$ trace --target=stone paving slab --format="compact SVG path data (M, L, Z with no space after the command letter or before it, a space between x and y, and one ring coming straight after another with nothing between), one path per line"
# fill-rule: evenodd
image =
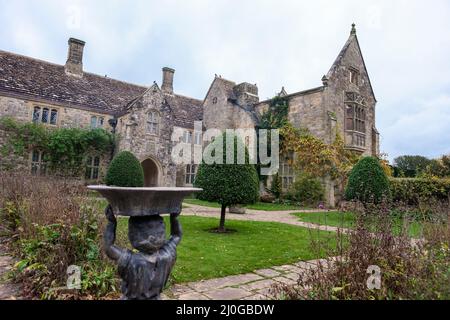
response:
M255 273L264 277L272 277L280 275L280 272L277 271L269 268L270 269L264 269L258 270L253 273Z
M303 261L290 265L276 266L268 268L257 270L251 273L201 281L178 285L176 285L169 289L170 293L165 295L173 299L184 300L202 300L206 299L217 300L260 300L275 299L272 295L271 290L274 285L296 285L300 274L305 272L311 268L316 268L319 263L324 263L325 259L317 259L319 260Z
M212 299L213 300L238 300L252 295L253 294L249 291L239 288L233 288L227 287L229 288L225 288L206 292L205 295Z

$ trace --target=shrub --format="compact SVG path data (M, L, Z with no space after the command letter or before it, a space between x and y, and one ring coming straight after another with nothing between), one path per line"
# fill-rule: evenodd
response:
M12 270L11 275L15 281L23 283L24 295L31 298L54 299L73 299L91 296L98 297L117 290L118 279L114 276L113 267L101 253L101 221L98 217L98 212L102 211L100 203L86 198L87 193L85 187L77 183L61 179L0 172L0 218L3 231L11 241L10 245L11 253L19 260ZM80 291L62 291L58 288L66 287L67 279L67 270L70 265L75 265L81 268L82 287Z
M389 180L378 159L373 157L364 157L355 165L350 174L347 186L345 192L345 198L348 200L358 200L364 203L380 203L382 199L389 196Z
M302 173L297 175L295 181L291 187L288 193L288 199L302 204L303 205L316 205L324 200L324 195L325 191L323 186L320 180L309 175L304 173Z
M107 173L105 181L107 185L111 186L126 187L144 187L144 172L142 167L138 159L130 152L126 151L122 151L114 158L109 167Z
M445 179L433 178L425 179L427 178L390 178L390 187L392 195L392 200L415 206L425 201L433 201L445 202L449 200L450 192L450 178Z
M225 231L225 211L227 206L251 204L257 201L259 194L259 179L255 166L249 163L249 155L247 150L240 139L236 136L231 137L230 141L234 141L234 164L226 164L227 142L226 135L221 135L214 140L207 148L212 151L211 154L220 153L216 156L222 158L222 164L215 162L211 164L202 163L199 167L197 175L194 183L195 187L203 188L203 192L198 194L198 199L207 201L220 203L222 207L219 229L220 232ZM245 164L237 164L237 152L238 148L245 148ZM221 156L220 152L223 152Z
M270 190L273 195L278 199L281 197L282 193L282 183L281 178L278 173L273 177L273 179L271 184L271 188Z
M448 224L436 224L424 225L423 239L412 241L408 236L408 223L405 224L399 234L394 234L393 223L389 213L390 209L383 203L359 212L355 227L347 233L340 232L336 233L336 241L338 248L328 248L326 243L316 247L320 252L327 251L328 258L316 268L311 268L300 274L296 285L277 285L272 290L272 294L290 300L431 300L439 299L446 300L450 299L450 230ZM380 288L368 289L368 283L372 284L368 271L370 266L378 266L381 273Z

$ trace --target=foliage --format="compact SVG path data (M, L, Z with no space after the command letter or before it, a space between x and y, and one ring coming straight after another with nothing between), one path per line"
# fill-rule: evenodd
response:
M270 191L277 199L281 197L282 193L282 183L281 178L278 173L275 176L274 174L272 181Z
M273 294L289 300L402 300L433 300L437 299L448 300L450 296L450 230L447 225L432 224L425 229L423 241L415 241L413 245L408 235L408 225L405 224L400 233L394 234L393 222L385 203L365 209L357 213L354 228L346 233L340 232L336 233L337 249L329 248L328 253L328 258L316 268L311 268L300 274L297 284L292 286L280 285L273 288ZM379 266L381 275L379 288L369 289L367 285L374 284L367 269L371 266ZM367 225L365 217L372 217L370 225ZM324 245L318 245L317 249L324 250Z
M7 143L2 147L0 151L3 156L12 153L20 156L24 156L32 150L37 149L44 153L47 166L51 171L64 176L79 176L84 168L84 159L90 153L104 153L111 149L114 142L112 134L100 128L90 130L75 128L51 128L41 124L31 123L20 123L11 118L5 117L0 119L0 128L9 133Z
M316 206L324 200L324 196L325 192L324 188L320 180L311 176L311 175L305 173L301 173L296 176L296 178L288 193L287 198L303 205L309 205Z
M430 164L427 166L422 176L435 177L450 177L450 155L444 155L439 159L435 159L431 160Z
M99 297L117 290L117 281L113 267L102 255L100 246L101 240L101 223L98 219L98 212L103 209L91 200L86 200L86 192L84 187L71 181L54 178L27 176L20 174L0 172L0 217L2 226L7 226L6 230L8 237L12 241L10 246L18 261L12 271L13 279L24 284L24 294L29 298L54 299L75 299L92 296ZM81 290L64 290L68 280L67 270L72 264L81 267Z
M144 172L142 167L138 159L130 152L126 151L122 151L113 159L108 169L107 174L105 180L107 185L111 186L128 187L144 187Z
M288 114L289 110L288 101L285 97L275 96L270 102L268 110L264 112L260 119L259 126L260 129L268 129L266 130L274 129L278 129L288 124Z
M409 155L404 155L406 156L401 156L394 159L394 166L398 168L398 170L402 172L403 176L408 177L415 177L427 168L431 164L432 160L422 156L418 155L413 156Z
M390 186L392 194L392 199L395 201L404 203L410 205L419 205L421 202L433 200L441 202L449 201L450 193L450 178L443 179L435 178L390 178Z
M389 188L389 181L378 159L373 157L364 157L355 165L350 174L347 186L345 192L345 196L347 200L357 200L365 203L369 203L373 202L378 203L384 198L388 198L390 193Z
M327 144L320 139L305 131L294 127L290 124L286 124L280 131L284 142L282 148L283 153L294 152L295 156L293 163L294 168L307 174L318 177L325 177L329 176L333 179L344 179L358 159L358 156L352 152L347 150L340 135L337 133L333 143Z
M194 183L195 187L202 188L203 192L198 195L198 199L203 200L220 203L222 206L222 217L219 229L224 229L225 207L239 204L243 205L257 202L259 194L259 181L255 166L249 163L249 156L248 151L239 138L235 134L230 140L234 142L233 155L234 164L227 164L227 149L231 149L233 146L227 146L227 135L223 134L215 139L208 147L214 154L219 151L219 158L222 151L222 164L218 163L209 164L203 163L199 166L198 172ZM238 149L245 148L245 164L238 164L237 159Z

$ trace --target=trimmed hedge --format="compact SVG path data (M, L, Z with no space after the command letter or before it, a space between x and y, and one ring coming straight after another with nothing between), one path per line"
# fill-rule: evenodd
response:
M127 151L123 151L118 154L113 160L110 165L107 172L106 179L105 178L107 186L128 187L144 187L144 172L142 167L139 161L132 153Z
M435 178L428 179L422 178L391 178L390 181L392 200L397 201L412 205L416 205L425 200L429 200L448 201L450 193L450 178L443 179Z
M384 198L390 198L390 192L389 188L390 186L388 178L378 159L374 157L364 157L354 166L350 174L344 197L348 200L358 200L364 203L370 203L372 202L377 203L381 202Z

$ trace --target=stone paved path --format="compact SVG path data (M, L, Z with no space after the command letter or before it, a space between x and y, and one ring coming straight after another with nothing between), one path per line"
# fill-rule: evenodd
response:
M296 284L300 274L311 268L315 268L320 264L326 265L326 260L321 259L304 262L300 262L290 265L277 266L259 270L250 273L225 277L178 285L175 285L164 293L163 299L170 300L266 300L275 299L270 290L274 284L281 284L292 285Z
M6 254L6 250L2 244L0 244L0 300L14 300L21 299L20 294L21 294L21 290L19 285L10 283L6 278L6 274L11 268L13 264L13 260L10 256Z
M311 229L336 232L339 229L336 227L321 225L299 221L299 219L291 214L296 213L300 213L327 212L327 210L318 210L320 209L307 210L274 211L269 211L251 210L247 209L246 214L228 214L226 219L235 220L246 220L268 222L276 222L299 226ZM183 215L199 216L204 217L220 217L220 209L188 204L187 203L188 208L183 209ZM348 232L348 230L344 228L340 228L340 232Z

